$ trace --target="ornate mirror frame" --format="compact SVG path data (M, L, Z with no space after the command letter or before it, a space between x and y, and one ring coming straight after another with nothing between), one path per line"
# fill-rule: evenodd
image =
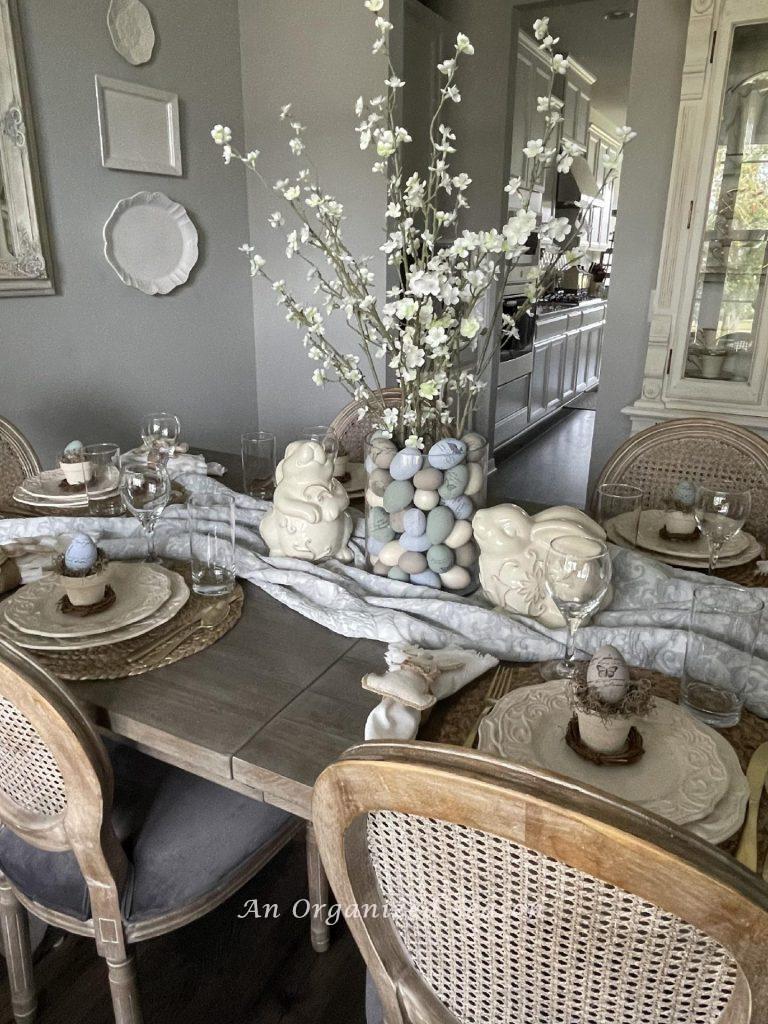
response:
M19 18L15 0L0 0L0 297L53 294L55 290L32 124L30 99L24 70Z

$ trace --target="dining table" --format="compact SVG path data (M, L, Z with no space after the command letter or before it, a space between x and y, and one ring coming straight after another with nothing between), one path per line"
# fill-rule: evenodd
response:
M305 819L313 947L319 952L328 948L329 932L324 909L328 901L328 887L317 849L311 822L313 786L320 773L347 749L363 740L366 720L380 698L360 686L363 675L383 668L386 644L337 634L283 605L246 580L242 582L244 597L241 620L217 641L191 657L130 677L64 683L100 730L117 740L130 744L147 754L258 800L265 801ZM419 739L460 744L480 712L489 680L488 672L439 704L422 726ZM723 733L735 747L743 769L759 743L768 740L768 722L745 711L740 725ZM227 467L227 483L235 488L239 479L235 457L219 452L204 453ZM517 664L515 686L529 686L541 681L534 665ZM763 800L759 836L760 867L768 848L768 801ZM650 672L663 696L676 699L677 681ZM735 847L735 839L722 845L731 853Z

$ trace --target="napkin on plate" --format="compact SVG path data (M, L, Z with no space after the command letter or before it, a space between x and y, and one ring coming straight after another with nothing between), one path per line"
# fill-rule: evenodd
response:
M215 462L207 463L203 454L180 453L173 456L168 460L167 469L172 480L185 473L196 473L201 475L224 476L225 468L220 464ZM146 462L148 454L147 450L143 448L137 448L123 455L123 459L129 458L141 462Z
M390 644L385 655L388 670L382 674L368 673L362 680L362 687L381 696L382 700L370 714L366 722L365 739L413 739L417 734L423 710L432 706L439 700L451 695L499 663L495 657L456 647L449 647L438 650L426 650L416 645L402 644Z
M0 562L6 557L14 561L20 575L21 584L37 581L53 570L56 556L65 550L72 538L72 534L63 533L56 537L48 535L44 536L20 538L3 542L0 546Z

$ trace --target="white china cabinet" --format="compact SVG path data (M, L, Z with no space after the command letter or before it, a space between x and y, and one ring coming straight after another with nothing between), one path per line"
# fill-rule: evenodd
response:
M768 436L768 310L766 306L766 271L768 267L768 0L693 0L689 26L676 143L657 283L652 302L649 340L641 396L624 412L631 417L633 432L659 421L682 416L708 415L740 423Z

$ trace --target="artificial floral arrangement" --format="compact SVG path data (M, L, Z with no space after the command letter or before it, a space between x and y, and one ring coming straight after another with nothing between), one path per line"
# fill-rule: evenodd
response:
M381 306L373 293L374 277L366 259L354 256L343 240L344 207L321 187L308 167L271 185L258 170L258 149L242 154L233 147L231 129L218 123L211 132L227 163L239 159L282 199L292 223L287 225L286 257L305 261L319 304L308 304L290 292L281 278L271 276L253 244L240 246L249 258L251 274L268 281L291 322L304 332L303 343L310 358L318 363L312 377L319 386L336 381L361 403L360 417L368 416L378 431L398 444L422 450L441 437L461 437L468 429L499 339L499 321L514 334L517 322L550 287L555 274L585 258L580 237L591 203L581 204L574 224L562 216L543 221L531 207L531 196L553 163L558 173L567 173L580 148L566 140L557 143L561 103L552 96L555 78L566 73L569 59L555 50L558 39L551 36L548 17L534 21L533 33L550 65L549 93L538 98L538 111L545 113L545 137L530 140L524 149L526 170L523 178L512 177L505 188L514 209L503 228L478 231L461 230L461 214L468 206L469 176L450 167L457 137L447 121L451 105L462 101L457 79L458 63L475 53L468 36L458 33L453 54L436 65L442 83L429 131L430 160L423 172L404 172L404 149L412 140L407 128L397 123L398 93L404 86L389 58L388 36L393 24L380 15L385 0L363 0L373 17L377 35L371 52L386 54L388 70L384 92L370 99L358 98L355 107L360 149L376 151L372 171L387 177L386 238L381 248L398 278ZM526 241L534 231L538 231L547 264L529 273L526 302L511 319L501 313L504 282L525 251ZM332 342L332 316L340 312L358 336L361 355L343 352ZM279 116L290 125L289 150L301 161L305 150L305 126L292 118L291 104L284 105ZM402 396L397 407L385 407L379 393L389 367ZM626 126L620 132L620 146L609 157L604 187L616 173L624 146L636 134ZM479 305L489 291L494 300L492 317L484 322ZM286 215L278 209L268 219L273 230L286 226Z

